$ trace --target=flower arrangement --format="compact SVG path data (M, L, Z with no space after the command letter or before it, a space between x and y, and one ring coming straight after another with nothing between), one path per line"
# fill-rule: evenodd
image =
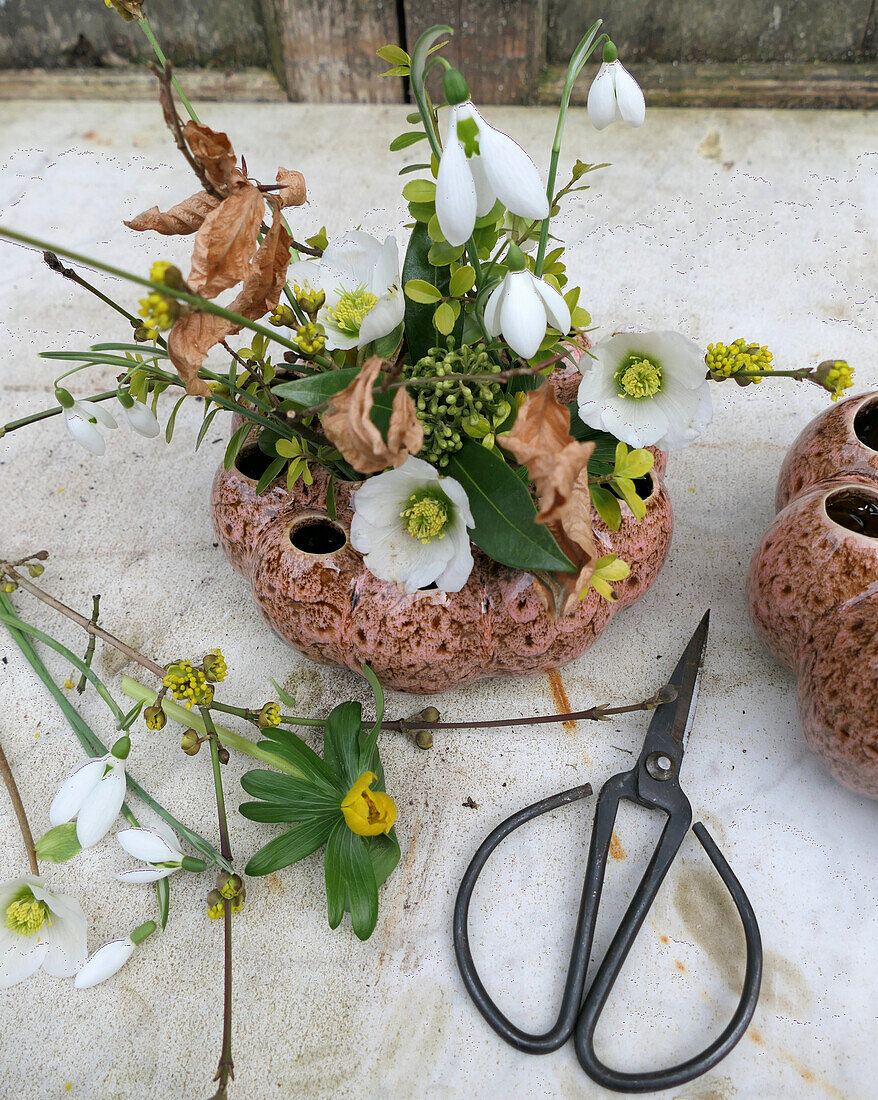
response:
M106 301L131 326L128 338L43 356L74 365L54 379L57 406L4 425L1 435L59 415L74 441L102 456L119 417L142 436L171 438L184 400L204 403L198 445L221 412L233 418L223 464L229 470L248 447L260 458L255 493L312 484L321 470L329 515L340 485L351 486L351 544L374 577L410 595L428 587L455 594L469 582L477 551L502 566L524 571L546 588L560 616L592 591L609 602L629 566L602 543L595 516L611 531L646 514L638 486L660 452L690 445L711 418L711 386L732 380L742 387L781 375L819 385L835 399L852 383L848 364L830 359L814 368L775 371L768 348L742 340L700 348L682 333L615 332L592 344L592 322L551 231L559 208L600 165L576 161L566 184L556 179L572 87L587 60L599 49L603 60L588 96L588 115L599 130L618 119L633 127L644 123L644 97L597 21L581 41L568 67L545 185L529 154L488 122L470 100L465 78L441 56L449 27L431 27L410 54L393 45L378 51L392 74L409 76L417 110L391 148L400 152L425 143L430 158L401 168L409 214L403 257L393 235L382 241L356 229L292 228L286 217L306 204L305 180L295 171L279 167L274 184L255 180L225 134L201 123L170 69L137 0L106 0L123 18L137 20L157 53L161 106L173 139L198 180L199 190L164 212L154 207L126 223L133 231L194 236L190 272L158 258L145 278L1 226L0 237L43 249L50 268ZM245 904L244 876L264 876L323 851L328 922L336 928L349 912L355 935L367 940L377 923L379 889L399 862L396 803L387 790L377 740L381 731L410 734L423 749L444 725L434 707L408 719L385 721L382 685L368 664L361 669L375 696L375 718L364 720L360 703L343 703L322 719L301 717L284 691L259 706L238 707L217 698L228 670L220 650L159 664L99 627L97 597L91 619L68 608L36 586L46 553L0 563L0 619L59 705L89 758L64 781L47 811L51 828L34 843L9 766L0 748L0 769L21 823L32 874L0 885L0 987L24 980L41 967L83 989L110 978L168 919L172 876L216 872L205 910L225 928L225 1014L216 1096L224 1096L231 1077L231 921ZM153 885L158 913L86 958L86 922L78 901L45 888L37 860L62 863L103 842L121 813L129 823L116 840L138 864L119 875L127 883ZM182 725L181 750L189 757L209 748L220 835L218 848L174 817L134 781L127 763L139 736L159 735L170 720ZM244 775L243 817L284 827L236 871L221 775L231 749L266 765ZM106 702L117 734L104 745L52 678L34 647L37 642L58 652ZM84 659L18 616L9 597L22 588L85 628L91 639ZM97 636L158 677L157 691L124 676L121 689L135 701L126 712L90 665ZM58 258L119 277L146 289L136 316ZM85 397L70 378L93 365L118 369L117 386ZM657 706L662 692L638 704L512 722L583 720ZM143 827L124 800L133 792L158 819ZM298 725L322 729L322 756L293 731ZM218 724L228 714L259 732L255 742ZM425 83L431 71L442 72L442 100L433 101ZM228 342L246 330L248 344ZM177 398L168 413L162 395Z

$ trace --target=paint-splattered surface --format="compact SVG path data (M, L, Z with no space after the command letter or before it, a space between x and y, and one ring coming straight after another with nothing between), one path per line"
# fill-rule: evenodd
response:
M742 582L751 549L771 515L775 481L786 446L824 403L821 394L783 384L716 388L716 420L700 444L671 458L668 477L678 523L668 565L649 595L615 621L598 645L558 677L483 682L435 700L446 717L512 716L645 697L662 683L706 606L712 607L712 643L682 782L740 877L760 917L766 955L765 983L753 1027L733 1054L705 1078L668 1094L683 1098L869 1098L878 1072L878 876L874 842L878 807L833 784L809 754L796 729L793 681L759 649L746 619ZM289 1098L360 1093L388 1097L599 1096L568 1049L538 1060L513 1052L491 1033L466 998L453 961L449 925L456 885L478 842L500 819L531 800L629 767L647 722L636 714L604 725L440 735L430 753L388 739L384 753L390 787L399 802L402 862L382 893L379 924L369 944L326 927L321 866L317 860L249 884L247 908L235 927L237 1098ZM560 219L586 304L603 334L623 325L680 329L704 343L743 336L773 346L779 366L808 365L830 356L850 359L862 388L878 386L874 354L876 217L874 119L862 114L654 111L641 131L592 132L582 111L570 116L561 176L574 158L615 162ZM272 674L313 714L366 691L354 675L315 666L286 649L259 621L243 582L212 545L206 502L225 434L218 428L192 457L199 412L182 410L172 446L117 432L102 460L75 449L57 421L0 441L0 554L51 549L47 584L82 609L101 591L105 625L159 659L221 645L232 670L223 697L241 704L264 701ZM220 1046L220 930L201 916L202 884L175 876L168 932L148 944L111 983L83 993L44 975L0 995L0 1092L41 1097L136 1098L206 1096ZM144 273L152 259L185 260L187 240L131 239L120 219L195 190L149 104L2 105L0 201L4 222ZM598 1032L598 1052L621 1069L648 1069L688 1057L721 1028L737 1001L742 945L733 912L697 843L690 837L650 916ZM591 805L572 805L523 829L496 854L473 900L474 953L497 1000L522 1025L547 1027L557 1003L585 860ZM401 159L383 151L402 127L404 108L210 107L204 118L229 132L257 176L271 179L278 163L305 171L311 206L292 213L297 231L397 228L405 212L393 199ZM0 328L3 419L44 406L53 372L35 353L125 336L125 325L49 273L34 255L2 245ZM37 831L46 828L48 799L81 752L14 649L0 637L0 731ZM113 881L125 858L109 840L47 876L84 902L92 948L152 915L152 894ZM151 791L211 836L215 825L206 759L185 757L168 731L135 738L131 768ZM639 871L655 823L634 810L619 817L599 949ZM544 169L554 121L550 112L498 110L488 116L523 141ZM0 880L25 870L13 817L0 796ZM234 816L233 843L242 860L274 830ZM22 596L21 612L81 648L82 638ZM98 646L97 667L112 683L126 666L117 654ZM226 769L232 807L245 764L235 757ZM393 695L391 714L414 713L424 702ZM86 696L85 713L107 737L104 713ZM131 306L138 293L107 282Z

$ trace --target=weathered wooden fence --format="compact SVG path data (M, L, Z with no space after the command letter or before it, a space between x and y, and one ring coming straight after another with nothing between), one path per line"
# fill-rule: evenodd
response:
M290 99L310 101L402 102L408 93L401 78L384 78L374 50L389 41L409 48L425 26L444 21L458 30L445 54L466 71L474 97L482 103L539 103L555 96L565 61L586 27L601 16L624 58L634 66L651 102L688 105L878 106L878 16L876 0L559 0L146 0L146 10L170 57L180 68L206 67L201 92L234 87L257 98L274 97L261 71L271 70ZM0 77L0 92L28 79L21 69L91 69L86 88L108 83L95 75L103 71L124 85L124 68L146 57L148 49L137 27L123 22L99 0L5 0L0 7L0 69L16 71Z

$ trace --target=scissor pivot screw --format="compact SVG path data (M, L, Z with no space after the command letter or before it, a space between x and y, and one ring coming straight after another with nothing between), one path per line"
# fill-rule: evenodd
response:
M651 753L646 759L645 766L648 773L652 778L661 781L669 779L674 774L675 766L673 759L666 753L660 751Z

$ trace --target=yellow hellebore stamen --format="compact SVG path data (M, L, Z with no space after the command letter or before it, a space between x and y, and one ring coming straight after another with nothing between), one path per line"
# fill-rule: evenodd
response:
M617 374L617 381L621 388L620 396L626 396L640 399L652 397L662 389L662 372L659 366L648 359L631 356L626 367Z
M10 903L6 910L5 920L6 928L15 933L22 936L31 936L38 932L47 921L51 924L48 907L44 902L37 901L30 890L26 888Z
M375 774L367 771L360 776L348 792L341 804L341 809L348 827L355 834L363 836L373 836L389 832L396 820L397 810L394 800L384 792L370 790L370 785L378 779Z
M399 515L406 520L406 528L410 535L425 544L429 543L433 538L444 538L449 519L449 511L445 502L430 494L425 495L417 492L409 497L406 508Z
M342 291L335 307L326 309L327 314L334 324L344 332L350 335L357 335L365 316L379 301L376 295L366 290L365 285L361 285L355 289Z

